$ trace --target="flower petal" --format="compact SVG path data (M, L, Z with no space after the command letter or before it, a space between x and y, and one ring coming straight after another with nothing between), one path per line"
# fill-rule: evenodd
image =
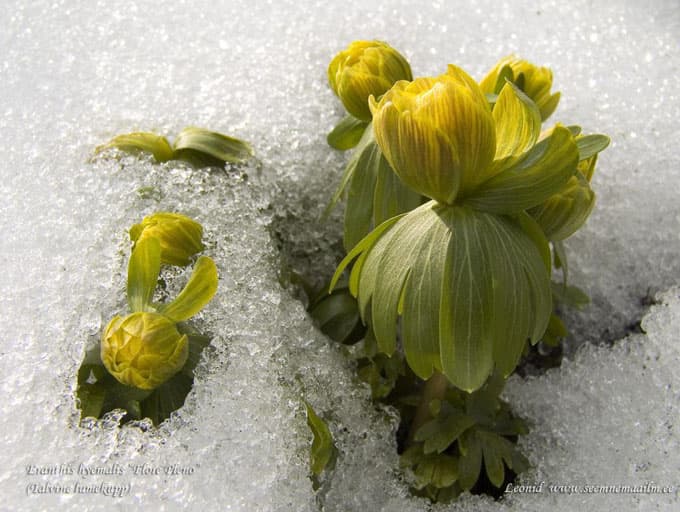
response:
M507 82L501 91L499 95L492 113L496 130L496 146L495 161L509 157L518 156L534 146L540 134L541 126L541 117L537 107L531 99L511 83Z

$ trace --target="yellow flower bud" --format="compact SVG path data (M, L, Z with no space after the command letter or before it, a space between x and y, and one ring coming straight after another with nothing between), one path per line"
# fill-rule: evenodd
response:
M174 213L160 212L144 218L141 223L134 225L130 230L130 237L135 244L144 239L151 237L158 239L161 247L161 263L182 266L188 265L191 257L204 249L201 239L203 230L200 224L183 215Z
M373 127L376 139L387 160L404 183L416 191L442 203L451 204L459 193L471 187L478 178L478 174L486 170L493 161L496 149L496 129L488 102L476 82L460 68L449 64L448 72L435 78L418 78L412 82L398 81L378 102L372 97L369 102L373 115Z
M123 384L145 390L152 390L162 384L183 368L188 356L188 337L178 332L175 322L158 313L136 312L123 318L119 316L114 317L105 329L101 343L101 359L109 373Z
M331 88L340 99L348 112L358 119L365 121L371 121L371 112L368 105L369 96L380 97L398 80L412 80L411 68L405 58L397 51L385 43L378 41L355 41L333 58L328 69L328 77Z
M560 93L550 94L553 80L552 71L546 67L540 67L511 55L500 60L481 82L480 87L484 93L497 94L505 83L506 78L513 83L528 96L538 106L543 122L553 113L559 101Z
M583 226L595 206L595 194L588 183L593 174L597 155L594 156L578 163L578 172L572 176L559 193L553 195L544 202L529 211L541 228L549 240L558 241L566 239Z

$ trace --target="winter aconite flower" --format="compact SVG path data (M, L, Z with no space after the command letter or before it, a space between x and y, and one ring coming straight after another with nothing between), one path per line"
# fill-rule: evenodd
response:
M576 171L580 151L570 129L557 125L541 137L541 118L535 103L513 84L506 82L497 97L493 111L478 84L461 69L450 64L447 73L438 77L399 82L379 100L370 99L376 141L396 174L408 186L434 200L382 223L355 245L337 269L334 279L356 258L349 280L351 294L357 297L362 320L370 322L379 350L389 355L396 349L397 325L400 316L400 339L408 365L421 379L428 379L436 372L442 373L454 385L469 392L479 389L496 368L504 378L514 370L528 341L536 344L545 332L552 309L549 270L550 266L548 241L537 224L526 212L560 191Z
M560 92L550 94L553 80L552 71L546 67L540 67L511 55L500 60L481 82L480 86L483 92L489 94L498 94L507 80L513 83L529 97L538 106L543 122L555 111L560 98Z
M452 203L460 189L470 185L482 169L486 169L493 160L496 138L492 114L485 97L474 80L458 67L449 66L448 72L436 78L419 78L411 82L400 81L378 101L371 99L370 104L374 117L373 122L375 137L389 163L405 184L417 191L442 203Z
M507 83L500 92L493 113L478 84L460 68L450 64L447 72L437 77L419 78L411 82L400 81L378 101L370 99L375 137L385 157L404 183L422 194L445 204L453 204L458 198L474 202L475 207L498 209L488 202L518 203L514 208L519 212L519 203L534 202L551 176L562 183L575 171L577 152L568 130L558 126L553 131L553 136L538 143L541 125L539 114L534 103L515 86ZM528 158L528 151L534 151L534 158ZM506 193L511 181L512 194Z
M371 121L371 112L368 105L369 96L379 97L387 91L396 82L400 80L412 80L412 75L410 66L404 57L392 47L380 41L355 41L333 58L328 69L328 77L331 88L340 99L348 112L356 118L363 121Z
M552 241L560 241L566 239L583 226L595 206L595 194L590 185L597 161L598 153L606 148L609 143L609 138L603 135L592 135L582 136L578 135L575 139L576 143L580 150L580 160L577 167L577 171L558 192L539 205L527 211L536 221L543 231L546 237Z
M188 354L188 337L179 333L175 322L160 314L145 312L135 312L123 318L119 316L114 317L108 325L102 338L101 347L101 359L108 371L121 383L145 390L155 389L184 367Z
M181 370L187 360L188 348L188 337L181 333L178 324L195 315L211 300L217 289L217 269L212 259L203 256L198 259L188 282L176 298L168 304L156 304L152 300L161 267L161 240L149 235L139 237L132 253L128 267L127 296L131 313L125 317L115 316L102 334L100 355L102 362L111 375L123 384L145 390L155 389Z
M159 212L146 217L139 224L135 224L130 230L130 237L135 244L144 239L155 238L160 242L161 250L161 263L182 266L187 265L192 257L204 248L201 240L203 231L201 225L188 217L177 213Z

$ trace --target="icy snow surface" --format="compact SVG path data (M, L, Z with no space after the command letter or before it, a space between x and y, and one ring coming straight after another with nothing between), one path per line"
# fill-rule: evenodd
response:
M613 144L602 156L594 182L600 203L585 229L568 242L573 281L594 298L589 310L569 314L573 360L539 378L511 380L506 395L535 426L522 443L535 468L519 482L565 485L680 485L680 457L678 453L680 299L680 207L677 199L680 129L677 78L680 72L680 6L676 0L501 2L332 2L132 1L6 1L0 13L0 258L0 314L2 319L0 505L1 510L49 510L59 506L81 510L129 510L132 505L158 510L427 510L427 502L412 498L398 468L394 434L398 419L388 410L376 410L344 356L315 329L293 292L279 284L292 269L326 278L339 257L340 211L324 224L317 221L347 158L326 146L325 135L342 113L326 84L325 71L331 56L355 38L385 39L409 57L416 75L437 74L456 62L478 78L501 57L511 52L552 67L564 99L553 119L611 135ZM156 210L180 211L202 222L221 276L218 296L198 318L201 329L214 335L185 406L159 430L115 426L115 418L79 427L74 399L75 375L85 349L112 315L123 311L127 247L126 228ZM202 126L244 138L253 144L258 158L245 167L205 171L128 156L90 161L94 147L117 134L143 130L171 135L188 125ZM678 492L667 495L513 494L500 501L470 496L440 510L678 510ZM328 421L341 451L335 469L316 493L308 477L309 433L300 399L304 398ZM124 498L29 493L35 484L71 485L75 483L120 484L130 491ZM118 476L27 475L27 466L77 468L81 465L124 469ZM654 293L671 289L641 322L646 334L635 334L611 347L579 343L621 339L642 318ZM191 475L133 475L130 464L149 468L172 466Z

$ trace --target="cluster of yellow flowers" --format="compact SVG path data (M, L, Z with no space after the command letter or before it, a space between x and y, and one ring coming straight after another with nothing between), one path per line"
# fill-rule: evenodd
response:
M541 124L555 111L561 94L552 92L552 71L512 56L500 60L479 83L458 66L450 64L441 76L413 78L408 61L392 47L380 41L356 41L333 58L328 70L330 86L348 111L348 117L329 136L329 143L340 149L359 144L341 185L350 189L345 217L346 245L349 253L335 277L356 257L349 288L358 299L363 320L371 324L380 349L389 354L394 350L397 318L402 316L401 336L407 360L415 373L426 380L434 372L443 372L453 384L470 391L480 387L496 366L506 377L517 365L527 340L537 344L546 331L552 313L550 248L582 227L593 208L595 199L590 183L598 153L607 146L609 139L602 135L580 135L580 127L557 124L544 130ZM396 183L385 178L385 167L399 177ZM389 217L375 213L386 210L385 205L396 205ZM421 206L402 200L419 194ZM373 210L372 222L355 214ZM357 204L356 197L369 197L373 204Z
M202 250L202 226L186 216L174 213L160 212L147 217L130 229L130 236L134 244L128 268L127 296L130 312L126 317L115 316L105 328L101 341L101 359L108 372L121 384L148 391L157 388L182 369L186 362L189 352L188 336L181 333L178 324L188 319L199 311L211 300L217 289L217 270L212 258L203 256L198 259L188 282L185 287L173 301L167 304L157 304L152 301L162 264L185 266L189 264L192 257Z
M560 93L552 91L552 71L513 56L502 58L479 83L459 67L450 63L440 76L414 78L406 58L382 41L356 41L335 56L328 69L329 83L348 113L327 137L329 145L340 150L355 148L329 209L345 195L344 242L347 253L329 284L332 294L312 300L310 311L324 332L341 343L354 344L363 332L363 344L353 351L358 360L359 377L370 384L374 397L397 405L409 429L401 464L414 472L416 494L445 502L478 485L482 471L493 486L500 489L509 478L505 467L518 474L529 465L515 445L517 436L526 433L526 426L500 397L506 379L536 342L554 346L567 332L553 306L558 303L577 306L588 301L584 293L567 283L566 255L562 242L585 223L596 201L590 185L599 152L606 148L610 139L600 134L582 135L579 126L542 126L559 105ZM345 269L351 267L348 282L335 289ZM561 269L562 283L551 281L553 268Z

